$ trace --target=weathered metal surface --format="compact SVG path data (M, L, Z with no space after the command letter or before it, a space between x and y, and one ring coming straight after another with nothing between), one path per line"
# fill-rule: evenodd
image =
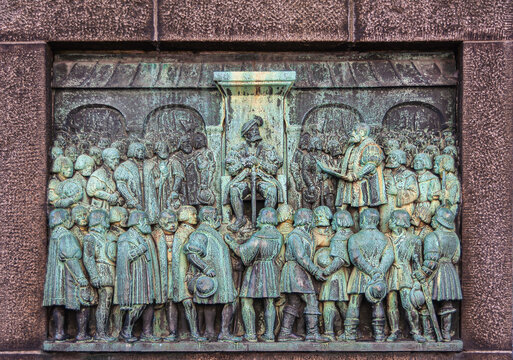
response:
M461 294L458 272L460 246L455 224L462 196L457 171L455 60L451 53L295 54L176 53L157 57L120 55L58 55L54 64L54 136L52 176L48 186L50 241L44 305L52 308L53 342L44 343L47 350L96 351L317 351L461 351L453 325ZM66 343L65 312L77 313L77 344ZM97 305L93 346L87 330L90 310ZM191 337L198 345L168 343ZM409 333L416 343L402 341ZM135 345L121 345L118 339Z

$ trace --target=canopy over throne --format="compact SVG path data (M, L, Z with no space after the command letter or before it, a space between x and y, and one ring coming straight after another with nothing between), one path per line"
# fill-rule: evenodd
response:
M244 125L252 119L259 118L259 131L262 138L262 143L275 149L283 164L278 170L275 177L277 185L281 194L280 201L287 202L287 149L285 113L285 97L296 77L296 73L291 71L278 71L274 72L214 72L214 81L223 95L224 104L224 111L222 145L221 193L223 208L223 222L229 222L231 213L230 199L225 198L229 195L228 187L233 176L228 170L226 164L227 155L235 149L241 149L246 141L242 135Z

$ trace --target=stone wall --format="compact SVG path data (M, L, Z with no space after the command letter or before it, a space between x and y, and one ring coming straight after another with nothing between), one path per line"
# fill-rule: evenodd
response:
M46 213L47 149L51 123L50 68L54 51L73 49L167 50L191 48L207 48L217 50L263 49L278 51L285 49L310 50L442 48L456 51L460 60L460 83L459 116L461 136L463 200L462 213L462 278L464 294L461 315L461 334L465 350L460 354L351 354L356 358L500 358L512 358L513 294L513 78L513 1L443 0L385 0L309 1L174 0L88 0L80 2L68 0L1 0L0 5L0 110L1 116L0 139L0 220L0 356L19 358L52 357L40 350L46 334L46 311L41 307L46 255ZM209 358L231 359L276 358L273 354L209 354ZM338 358L339 354L283 354L283 358ZM177 354L175 358L198 359L206 357L199 354Z

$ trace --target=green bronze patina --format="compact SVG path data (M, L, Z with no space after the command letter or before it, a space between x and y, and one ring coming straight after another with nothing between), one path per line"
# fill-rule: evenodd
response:
M200 52L136 56L125 54L56 55L54 66L54 142L50 150L52 164L48 192L50 234L43 305L51 309L50 339L43 347L49 351L170 351L461 351L462 342L454 339L453 325L462 295L459 277L460 239L456 232L461 201L461 186L458 175L455 60L451 53L337 53L225 54ZM67 313L76 315L76 330L64 320ZM78 342L66 342L70 329ZM96 319L88 319L93 306Z

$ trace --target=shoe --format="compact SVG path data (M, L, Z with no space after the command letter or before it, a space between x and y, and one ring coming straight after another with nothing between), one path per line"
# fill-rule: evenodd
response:
M218 341L223 342L231 342L235 343L243 341L242 340L242 338L237 336L235 336L229 333L220 333L218 337Z
M105 335L95 335L94 337L94 341L101 342L113 342L117 340L117 338Z
M86 334L78 334L75 339L77 343L78 342L87 342L92 340L92 337Z
M204 342L208 341L207 337L203 337L198 334L191 334L191 337L193 341L198 342Z
M264 342L275 342L275 338L274 334L265 334L261 336L261 340Z
M324 333L323 336L328 339L329 339L330 343L331 342L335 341L335 334L330 332L326 332L328 333Z
M176 334L172 334L168 335L169 336L163 338L162 340L166 342L173 342L177 341L177 337Z
M65 341L70 339L70 336L69 336L65 334L55 334L54 339L54 341Z
M157 342L161 341L161 338L153 335L154 334L147 334L149 335L142 334L140 338L141 341L148 342Z
M395 342L399 337L399 331L395 331L391 333L386 339L387 342Z
M426 341L426 340L422 335L418 334L413 334L413 338L416 342L421 343L425 343Z
M243 340L247 342L258 342L257 336L253 334L246 334L243 336Z

